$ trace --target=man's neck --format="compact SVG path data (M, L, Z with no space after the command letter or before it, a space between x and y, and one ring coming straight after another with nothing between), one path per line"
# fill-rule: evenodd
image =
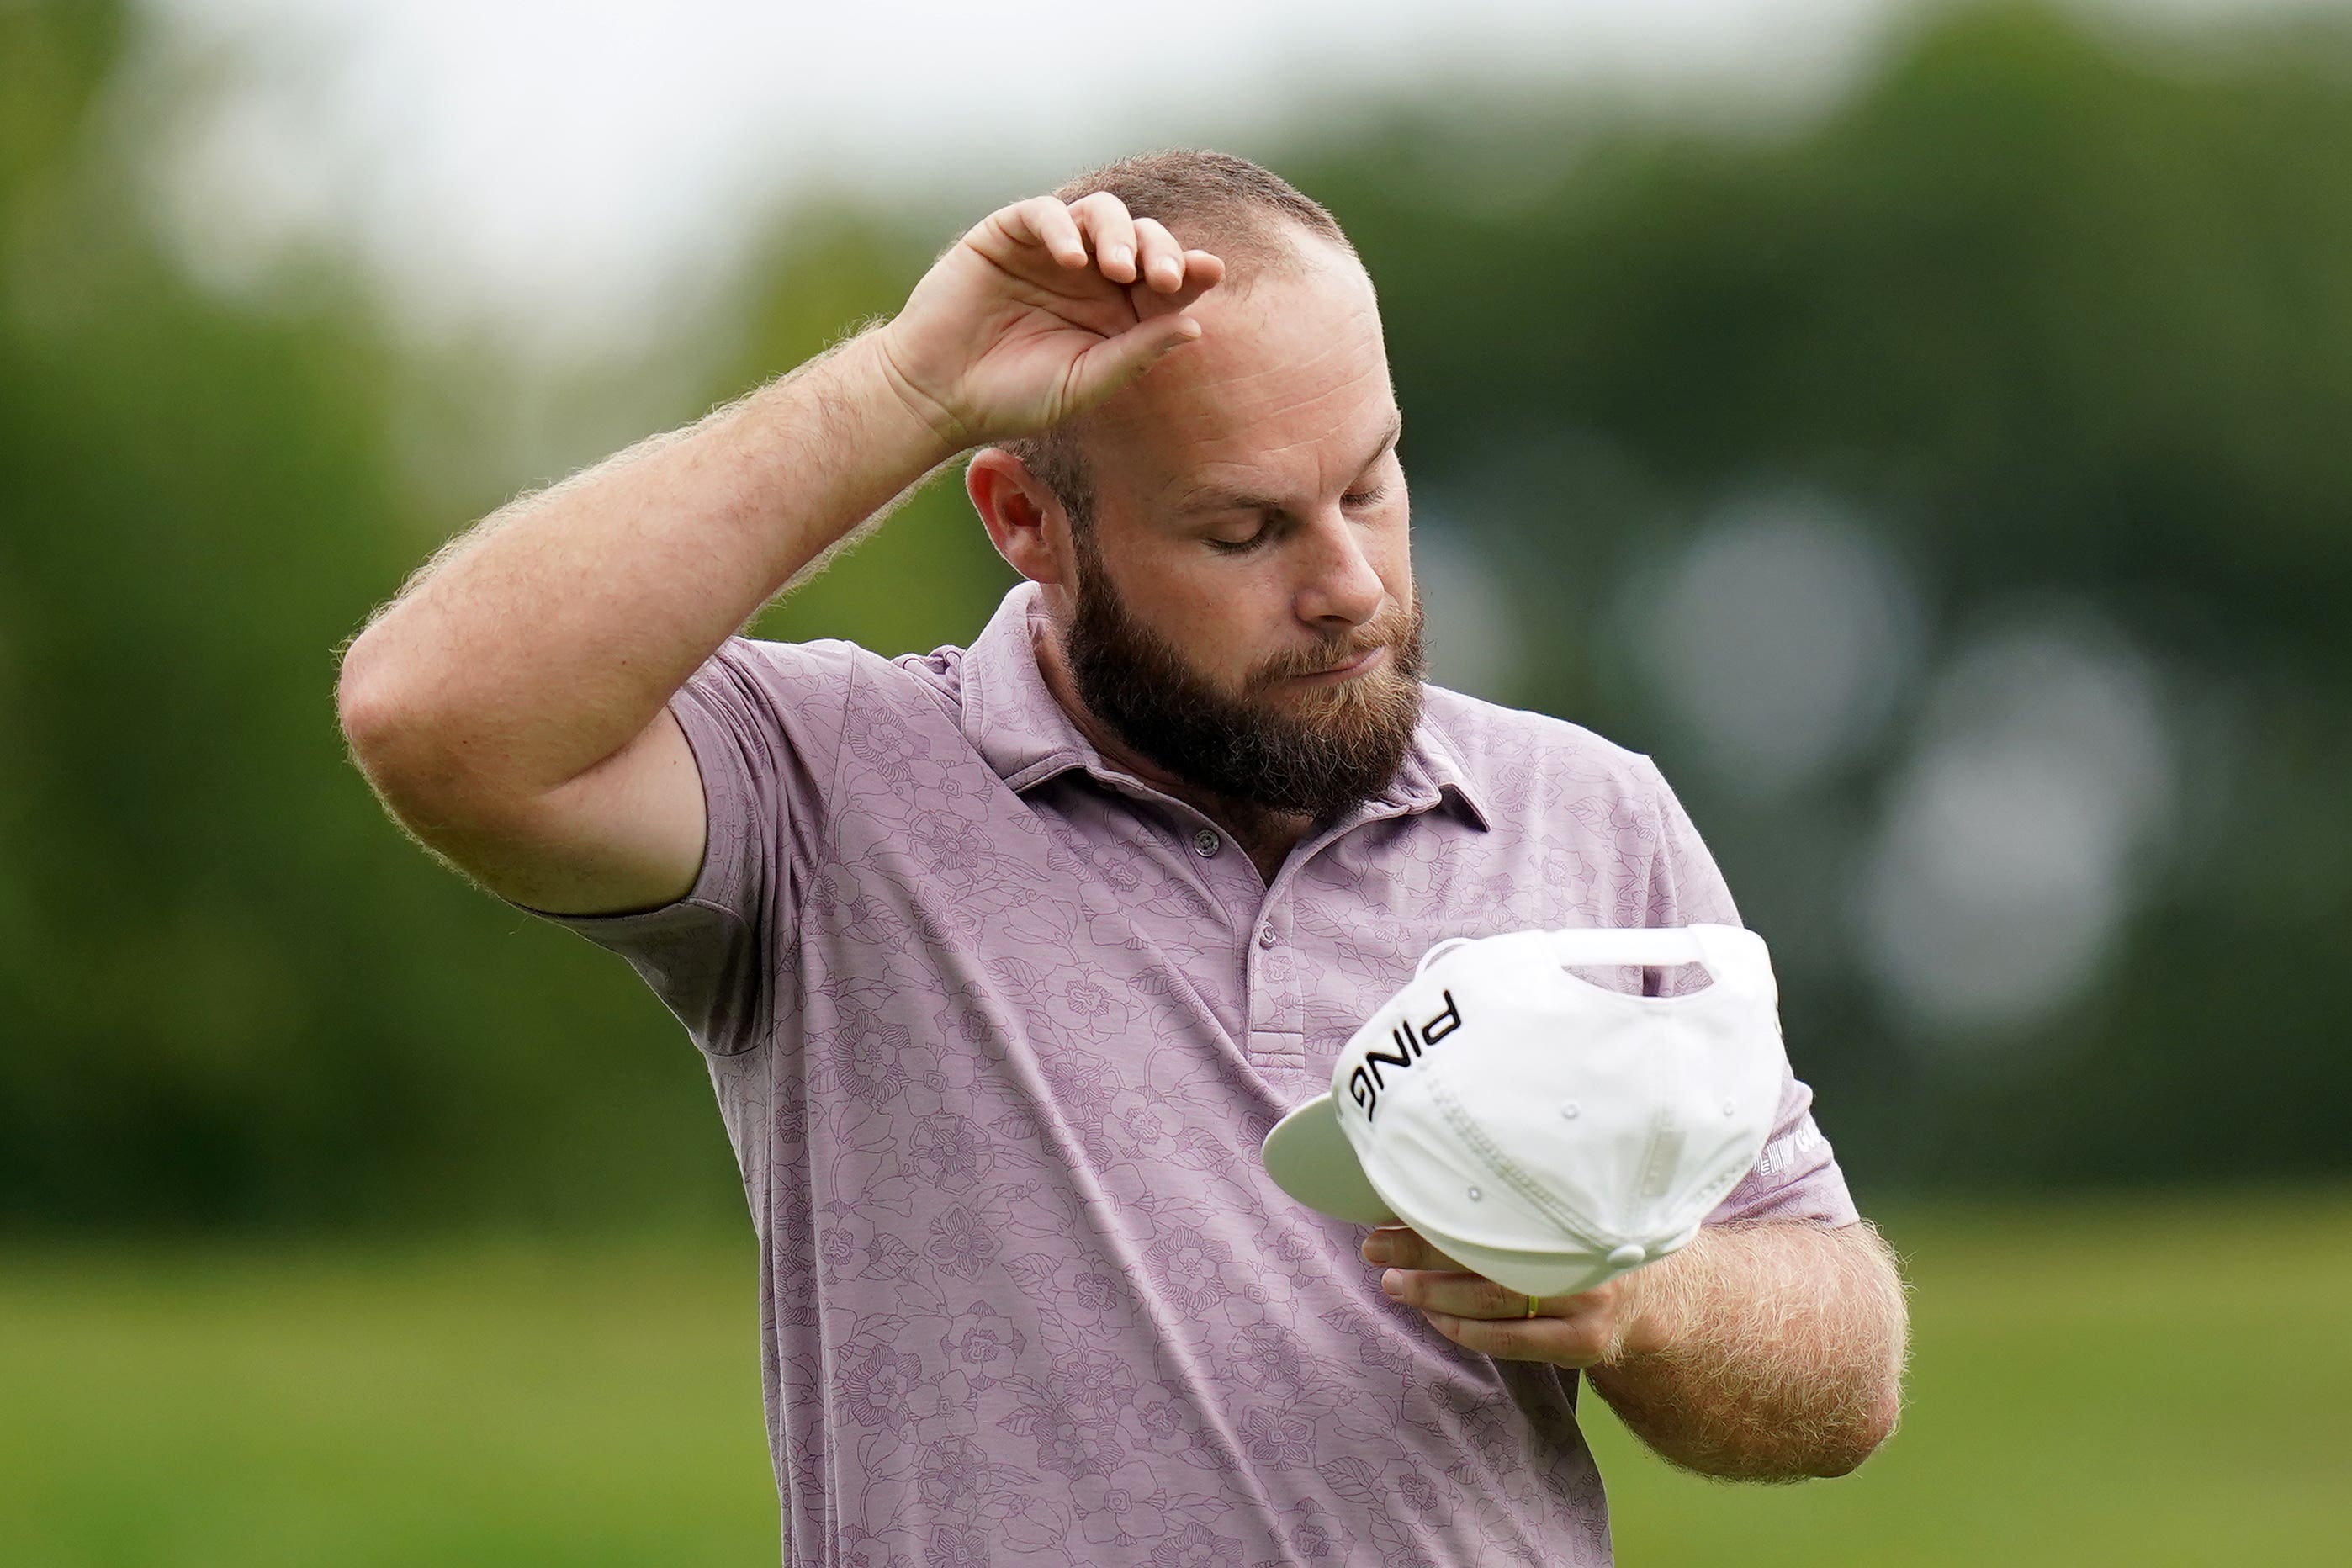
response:
M1291 848L1311 829L1312 818L1303 814L1276 812L1199 788L1132 750L1095 718L1079 698L1060 644L1045 626L1032 623L1032 641L1038 667L1050 693L1086 739L1106 760L1155 788L1191 805L1221 826L1243 847L1269 886Z

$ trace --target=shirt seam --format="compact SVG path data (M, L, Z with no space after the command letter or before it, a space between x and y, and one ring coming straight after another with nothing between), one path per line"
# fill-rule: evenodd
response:
M740 1059L772 1046L776 1019L774 998L776 980L767 956L758 951L756 924L736 911L699 893L703 878L709 870L710 844L706 826L705 864L698 872L696 886L679 903L683 906L708 910L726 921L752 951L750 956L759 978L755 1017L749 1042L734 1051L705 1050L714 1059ZM728 781L724 787L739 797L731 805L748 815L753 809L759 795L748 773ZM707 699L691 689L691 679L669 700L673 706L683 699L698 707L698 720L718 721ZM722 646L723 660L731 666L744 656L740 650ZM731 668L730 673L740 678L745 672ZM699 752L696 752L697 767L701 766ZM712 792L705 781L706 797Z
M824 818L820 843L820 863L829 867L838 859L839 814L835 808L845 756L850 713L855 702L862 673L861 662L853 655L848 662L848 672L841 710L833 731L835 759L819 805ZM814 881L817 867L812 865L811 873L797 890L792 923L796 947L801 938L809 882Z

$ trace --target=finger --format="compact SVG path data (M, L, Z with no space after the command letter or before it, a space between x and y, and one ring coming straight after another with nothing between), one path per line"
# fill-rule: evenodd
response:
M1037 245L1047 250L1060 265L1069 268L1086 265L1088 254L1078 226L1066 205L1049 196L1040 196L1016 205L1005 215L1007 233L1018 241Z
M1424 1310L1423 1315L1444 1338L1469 1350L1501 1359L1538 1361L1562 1366L1581 1368L1601 1364L1612 1359L1622 1347L1620 1325L1609 1315L1587 1312L1564 1316L1540 1315L1533 1319L1466 1316Z
M1602 1358L1600 1346L1589 1331L1557 1320L1540 1318L1531 1321L1489 1320L1425 1312L1426 1319L1444 1337L1465 1349L1500 1360L1528 1361L1578 1368L1598 1364Z
M1465 1349L1499 1359L1534 1361L1549 1359L1543 1340L1549 1337L1549 1331L1539 1329L1544 1320L1517 1321L1451 1315L1440 1312L1423 1312L1423 1316L1444 1337Z
M1383 1290L1392 1298L1409 1305L1457 1317L1485 1319L1527 1319L1528 1297L1474 1273L1389 1268L1381 1279Z
M1423 1314L1444 1337L1469 1350L1504 1360L1535 1361L1567 1367L1581 1368L1598 1365L1610 1359L1612 1342L1605 1326L1588 1320L1566 1320L1544 1317L1517 1321L1458 1317L1439 1313Z
M1180 288L1164 301L1170 309L1184 310L1220 283L1225 276L1225 265L1222 258L1204 250L1192 249L1183 252L1184 276Z
M1399 1268L1468 1272L1461 1263L1445 1255L1408 1226L1397 1226L1378 1227L1367 1237L1361 1250L1366 1262L1391 1265Z
M1171 294L1182 286L1186 270L1186 254L1169 230L1155 218L1145 217L1134 219L1139 272L1143 281L1156 293Z
M1083 234L1090 239L1097 268L1108 279L1124 285L1137 279L1135 225L1123 203L1108 192L1096 192L1071 205L1069 211Z
M1132 382L1172 351L1200 337L1202 329L1192 318L1181 314L1151 317L1088 349L1076 364L1074 376L1082 403L1088 405Z

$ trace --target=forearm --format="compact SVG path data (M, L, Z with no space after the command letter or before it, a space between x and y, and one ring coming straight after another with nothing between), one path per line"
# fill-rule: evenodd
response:
M404 777L444 799L515 797L553 789L614 754L642 731L697 667L785 583L952 453L888 384L869 331L688 428L653 438L552 488L510 503L440 554L356 640L346 656L340 695L346 726L373 775Z
M1908 1327L1902 1286L1890 1252L1867 1224L1833 1229L1798 1222L1708 1227L1683 1252L1627 1278L1637 1331L1623 1352L1586 1373L1625 1424L1662 1456L1688 1468L1720 1477L1765 1479L1840 1475L1856 1467L1894 1429Z

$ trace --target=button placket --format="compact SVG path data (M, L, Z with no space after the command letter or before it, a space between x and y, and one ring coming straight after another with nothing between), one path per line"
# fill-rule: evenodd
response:
M1269 1066L1302 1066L1305 1047L1296 954L1285 939L1284 921L1272 910L1280 894L1272 891L1244 944L1251 1054Z

